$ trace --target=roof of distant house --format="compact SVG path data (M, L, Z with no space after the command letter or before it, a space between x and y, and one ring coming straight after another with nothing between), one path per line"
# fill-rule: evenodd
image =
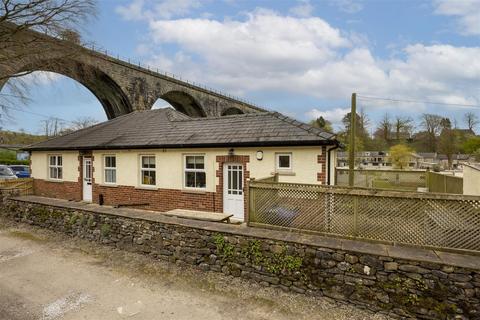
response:
M0 144L0 149L3 149L18 150L23 148L27 145L25 144Z
M217 117L191 118L170 108L144 111L136 111L90 127L26 147L25 150L71 150L149 148L219 147L262 146L323 145L338 145L335 135L290 118L276 112L263 112Z
M467 160L471 157L467 154L452 154L451 157L452 160ZM443 154L438 154L437 157L440 160L446 160L448 159L447 155Z
M426 158L430 158L435 159L437 156L437 154L433 152L418 152L417 154L421 157Z

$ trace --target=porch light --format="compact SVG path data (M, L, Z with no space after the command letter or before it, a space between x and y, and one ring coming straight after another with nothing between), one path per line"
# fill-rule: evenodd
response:
M259 150L261 151L257 151L256 154L256 159L260 161L263 159L263 151Z
M229 156L233 156L234 154L234 150L232 147L230 150L229 148L228 154Z

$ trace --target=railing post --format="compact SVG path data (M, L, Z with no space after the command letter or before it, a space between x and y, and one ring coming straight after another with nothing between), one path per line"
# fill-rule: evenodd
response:
M249 208L248 213L247 226L251 222L255 212L255 191L253 187L251 186L252 180L251 182L250 180L248 193L249 197Z
M358 200L358 196L353 196L353 234L354 236L358 236Z

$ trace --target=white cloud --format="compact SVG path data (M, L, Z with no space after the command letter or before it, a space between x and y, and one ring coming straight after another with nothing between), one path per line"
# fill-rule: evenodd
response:
M325 120L326 119L336 125L340 124L343 118L346 114L350 112L350 108L338 108L327 110L325 111L314 108L307 112L306 115L308 119L316 119L322 116Z
M165 0L155 5L154 9L154 13L157 17L164 18L170 18L176 16L183 16L189 13L193 9L200 7L201 5L200 1L196 0Z
M62 78L62 75L61 75L57 73L42 71L36 71L21 77L21 79L25 84L30 85L48 86L51 85L56 82Z
M342 11L351 14L357 13L363 9L363 4L358 0L329 0L330 4L337 7Z
M115 11L126 20L138 20L167 19L180 16L184 16L191 12L192 10L201 6L201 2L198 0L164 0L160 1L146 0L133 0L129 5L116 7Z
M380 59L374 56L368 46L368 39L363 39L355 34L343 32L317 17L302 18L282 15L262 8L247 14L243 20L217 20L204 18L167 20L153 20L149 23L151 35L150 47L154 48L149 63L163 70L181 74L191 80L209 84L239 95L249 92L262 91L291 93L328 100L348 100L352 92L387 97L475 104L480 104L480 93L477 88L480 81L480 47L458 47L440 44L434 45L414 44L399 48L402 58ZM166 44L174 44L179 50L174 54L168 54L161 47ZM338 120L338 114L327 114L326 118L333 121ZM385 107L385 104L370 102L372 107ZM393 105L397 107L412 107L412 105Z
M336 49L350 46L349 40L343 37L338 29L333 28L323 20L318 18L305 18L283 17L269 11L258 10L249 14L246 21L227 20L221 21L202 19L159 20L151 22L152 37L157 44L172 43L180 45L183 50L200 56L209 64L216 69L235 77L248 76L264 76L265 69L287 74L301 72L310 66L328 61L336 56Z
M141 20L144 16L143 8L144 4L144 0L133 0L129 5L125 6L119 6L115 8L116 13L118 13L123 19L131 21L134 20Z
M314 9L309 0L300 0L297 2L299 2L297 6L293 7L288 11L294 15L300 17L310 17Z
M458 27L461 34L468 35L480 35L480 0L434 0L435 13L440 15L453 16L458 18Z

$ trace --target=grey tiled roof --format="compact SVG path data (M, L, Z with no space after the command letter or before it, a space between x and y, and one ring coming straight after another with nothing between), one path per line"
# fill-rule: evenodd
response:
M163 109L144 111L137 111L75 132L26 147L25 150L55 150L78 149L108 149L131 148L154 148L159 147L168 148L191 147L238 146L296 145L314 145L337 144L334 135L274 112L251 113L247 114L217 117L199 118L191 118L172 109Z

